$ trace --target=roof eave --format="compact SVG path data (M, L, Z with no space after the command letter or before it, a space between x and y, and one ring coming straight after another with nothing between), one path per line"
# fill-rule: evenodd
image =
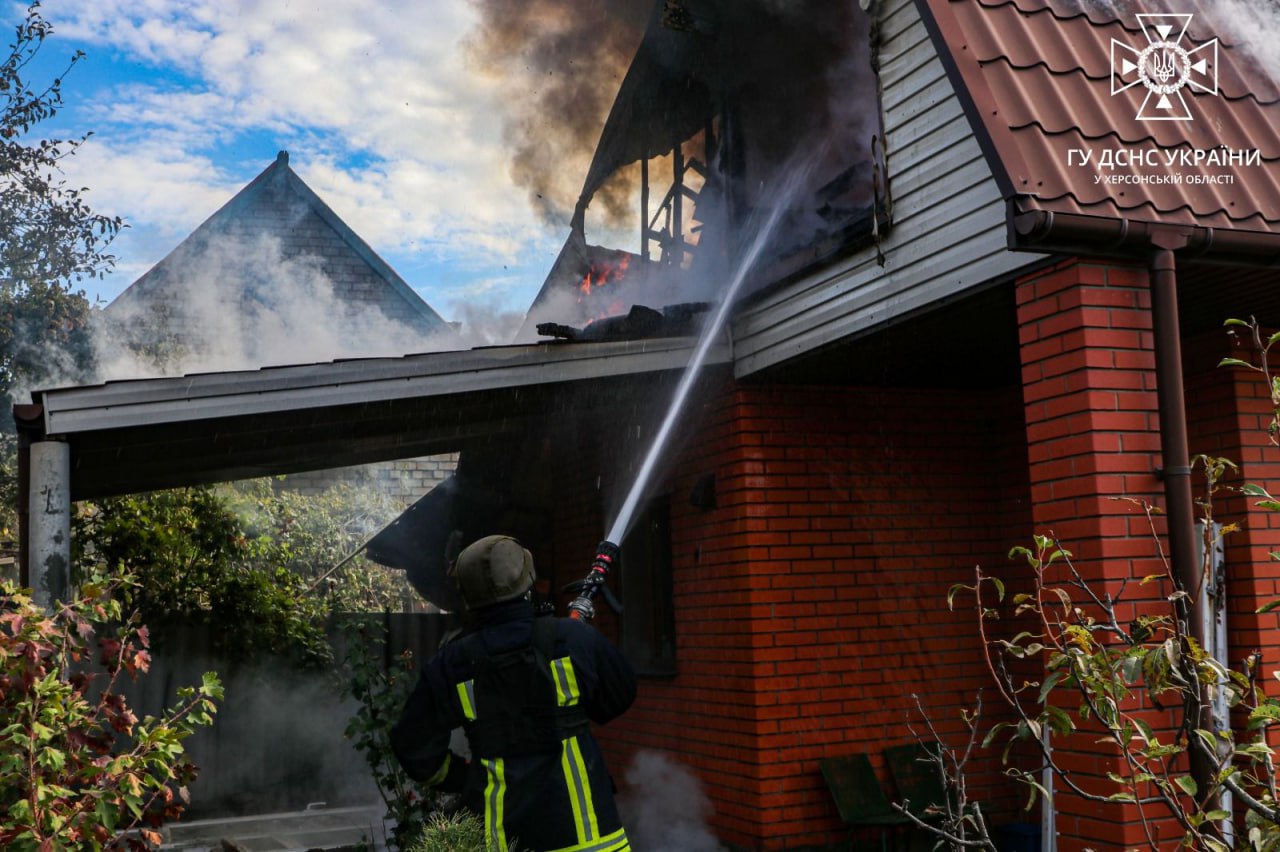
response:
M138 424L189 423L229 417L260 415L283 410L299 410L420 397L446 398L455 394L531 385L560 383L683 369L696 342L690 338L663 338L628 341L561 344L546 343L434 353L397 359L364 359L229 373L214 373L34 391L43 419L43 434L65 436L83 432L125 428ZM708 363L730 363L731 349L727 339L711 348Z

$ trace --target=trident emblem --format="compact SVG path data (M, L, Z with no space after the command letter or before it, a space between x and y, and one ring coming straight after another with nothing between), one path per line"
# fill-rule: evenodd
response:
M1166 50L1162 50L1152 55L1150 59L1150 75L1162 84L1166 84L1170 78L1175 74L1176 62L1174 54Z
M1112 38L1111 45L1111 95L1115 95L1140 84L1149 90L1135 117L1140 120L1193 120L1183 89L1218 95L1217 65L1218 57L1218 39L1214 38L1190 50L1180 45L1194 15L1188 14L1140 14L1136 16L1148 43L1141 51Z

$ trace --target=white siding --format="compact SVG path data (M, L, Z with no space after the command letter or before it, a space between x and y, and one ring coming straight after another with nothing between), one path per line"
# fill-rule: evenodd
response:
M735 320L733 330L736 375L745 376L967 290L1037 260L1037 256L1007 251L1004 203L913 0L887 0L880 5L881 33L880 61L893 223L880 247L887 262L879 267L872 247L815 272L743 309Z

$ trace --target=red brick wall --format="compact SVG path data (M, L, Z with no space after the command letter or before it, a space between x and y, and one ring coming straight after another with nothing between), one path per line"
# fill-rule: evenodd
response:
M1163 505L1163 489L1154 473L1161 464L1150 299L1145 269L1069 261L1039 272L1016 283L1034 522L1037 532L1056 535L1075 556L1075 565L1098 594L1124 595L1116 617L1123 626L1143 611L1168 611L1161 598L1172 591L1167 581L1141 585L1141 578L1165 572L1152 526L1143 510L1129 499ZM1056 824L1061 852L1146 843L1135 807L1091 802L1068 793L1057 783ZM1056 760L1084 790L1103 796L1117 791L1105 773L1122 769L1117 747L1096 744L1096 733L1085 732L1055 744ZM1141 713L1153 726L1168 726L1171 717L1136 700L1124 709ZM1152 829L1159 840L1181 835L1176 826L1158 819ZM1163 536L1163 523L1157 519L1154 532Z
M657 748L679 758L699 774L715 807L714 827L722 840L749 849L776 849L838 842L845 834L817 767L819 758L863 750L878 758L883 747L911 741L912 693L917 693L948 740L959 733L958 707L971 705L976 689L987 685L971 611L949 613L945 597L951 584L972 580L975 563L1004 569L1008 548L1028 537L1023 431L1019 391L858 390L834 387L729 386L688 419L688 439L671 468L678 672L674 679L645 679L635 708L604 732L616 771L629 751ZM1013 797L990 765L971 780L975 794L991 801L996 821L1017 817ZM686 498L698 476L716 473L717 508L694 509ZM564 516L585 521L586 531L563 536L589 547L602 525L586 507L587 497ZM588 495L595 481L573 493Z
M1239 471L1225 479L1227 487L1215 495L1213 513L1218 523L1239 523L1240 530L1224 537L1227 582L1229 663L1238 669L1245 656L1260 650L1266 672L1280 668L1280 617L1274 613L1258 614L1256 609L1280 596L1280 564L1269 553L1280 550L1280 515L1254 506L1254 501L1232 490L1247 482L1261 484L1275 494L1280 484L1280 449L1270 441L1267 432L1273 413L1265 382L1258 373L1239 368L1216 366L1223 357L1254 359L1248 338L1233 343L1222 329L1204 335L1184 346L1190 449L1192 455L1203 454L1227 458L1239 465ZM1197 496L1203 491L1203 479L1197 467L1194 480Z

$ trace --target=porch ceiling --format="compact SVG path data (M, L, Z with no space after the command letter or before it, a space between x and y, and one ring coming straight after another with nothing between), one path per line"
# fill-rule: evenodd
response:
M67 441L72 449L71 496L75 500L179 486L336 467L462 450L473 444L525 432L549 418L577 418L611 403L623 383L638 390L685 366L695 341L684 337L653 340L495 347L382 359L366 359L228 373L214 373L38 391L20 426L35 440L48 437ZM710 350L707 363L728 363L729 346L721 343Z

